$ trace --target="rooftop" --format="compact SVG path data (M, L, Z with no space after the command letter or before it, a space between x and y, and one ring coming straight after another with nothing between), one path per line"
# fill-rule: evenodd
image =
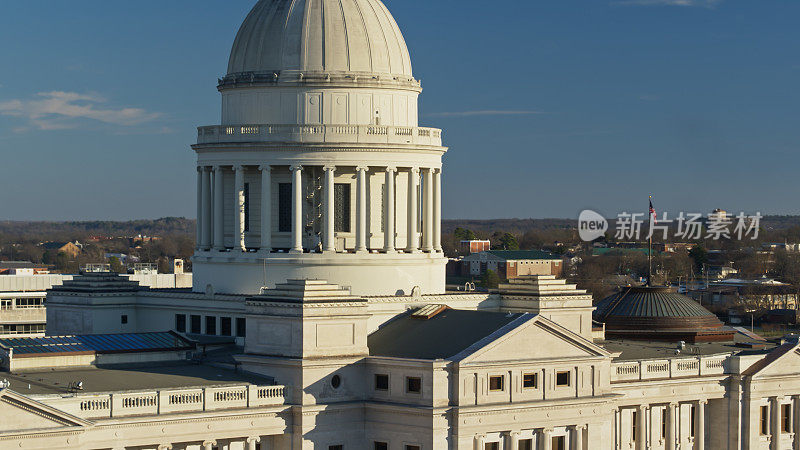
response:
M524 321L523 317L534 317L528 314L514 314L494 312L446 309L428 318L414 316L415 311L405 313L385 324L368 337L369 355L403 358L432 360L452 358L476 344L494 334L512 329Z
M612 353L622 353L614 359L616 361L656 359L679 356L687 357L694 356L704 356L727 353L751 352L756 351L766 353L774 349L778 344L765 341L759 341L737 331L732 342L705 342L689 344L677 355L678 347L676 343L625 339L609 339L596 343ZM764 349L756 349L748 348L750 343L764 344Z
M176 334L171 332L101 335L63 336L56 336L0 339L0 348L13 350L14 357L35 356L51 356L72 353L123 353L182 350L195 348L193 344Z

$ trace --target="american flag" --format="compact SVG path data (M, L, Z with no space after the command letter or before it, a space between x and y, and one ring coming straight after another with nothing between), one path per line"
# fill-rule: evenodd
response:
M649 206L649 212L652 222L655 223L657 222L657 215L652 203L652 197L650 197Z

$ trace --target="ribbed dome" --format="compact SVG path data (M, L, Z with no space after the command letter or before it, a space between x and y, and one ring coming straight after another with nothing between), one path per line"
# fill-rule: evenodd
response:
M260 0L246 18L236 37L229 60L228 75L247 73L257 73L290 71L335 73L340 72L383 74L412 78L411 60L406 44L399 28L390 13L380 0Z
M733 332L723 329L723 325L717 317L691 298L684 296L667 287L627 287L597 303L594 318L599 321L605 323L607 336L611 336L641 339L668 340L687 340L693 342L715 340L730 340Z

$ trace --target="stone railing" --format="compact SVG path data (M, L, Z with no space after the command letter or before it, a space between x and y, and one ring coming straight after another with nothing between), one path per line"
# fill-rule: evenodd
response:
M231 385L202 388L192 388L104 394L78 394L74 396L49 396L33 397L37 400L82 418L90 419L206 411L229 409L240 409L265 406L275 406L284 404L284 386Z
M407 145L442 146L442 133L440 129L414 127L381 126L373 125L249 125L207 126L198 128L198 144L239 143L268 143L273 142L280 143L284 142L301 143L324 143L339 144L343 143L360 144L398 144Z
M611 382L618 382L657 379L692 377L711 375L721 375L726 373L726 361L729 355L721 355L703 356L662 359L616 362L612 363L611 372Z

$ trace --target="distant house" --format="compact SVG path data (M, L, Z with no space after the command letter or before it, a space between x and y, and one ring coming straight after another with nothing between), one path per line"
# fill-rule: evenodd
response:
M36 264L29 261L0 261L0 275L27 275L48 274L50 269L46 266L41 264Z
M40 245L46 250L52 250L58 253L63 253L70 257L74 259L81 253L82 249L82 245L76 241L77 242L46 242Z
M548 252L532 250L528 251L510 251L494 250L471 254L461 259L461 275L470 276L481 276L489 270L496 272L503 279L513 279L525 276L538 275L554 275L558 277L562 277L564 264L561 257Z
M469 254L478 253L491 250L491 242L488 240L461 240L460 243L460 250L462 254Z

